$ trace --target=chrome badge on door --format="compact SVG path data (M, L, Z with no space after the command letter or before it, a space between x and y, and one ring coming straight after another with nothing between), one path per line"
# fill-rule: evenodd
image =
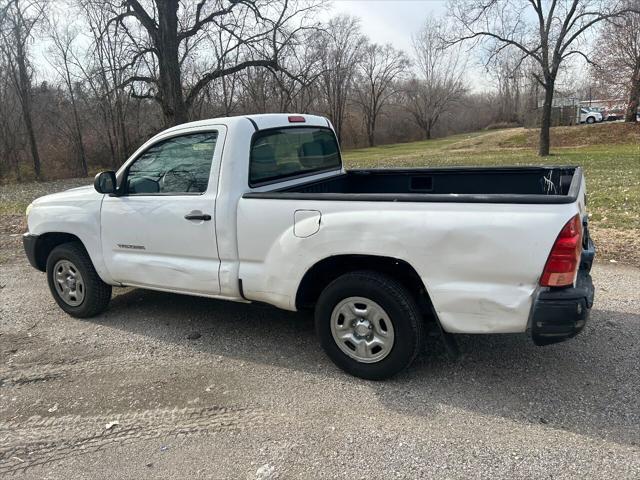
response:
M141 245L135 245L121 244L117 244L118 247L122 249L144 250L145 250L145 246Z

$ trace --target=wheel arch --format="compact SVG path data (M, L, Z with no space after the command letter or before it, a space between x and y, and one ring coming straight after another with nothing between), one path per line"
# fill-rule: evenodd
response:
M73 234L62 232L48 232L38 236L35 249L35 254L36 268L44 273L46 270L47 259L54 248L62 244L72 242L78 242L86 249L85 245L79 237Z
M346 254L327 257L319 261L307 270L301 280L298 287L295 301L296 309L313 308L322 291L327 285L340 276L347 273L360 270L366 270L385 274L401 283L414 297L423 311L430 314L435 314L425 285L417 271L406 261L392 257L374 255L352 254Z

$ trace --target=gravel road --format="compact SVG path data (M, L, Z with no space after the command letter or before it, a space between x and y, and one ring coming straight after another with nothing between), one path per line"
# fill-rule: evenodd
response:
M45 479L193 478L236 479L343 478L640 478L640 269L621 265L597 264L593 270L598 294L590 323L580 336L563 344L539 349L522 336L459 336L463 357L454 362L447 357L437 337L430 338L424 353L409 371L387 382L368 382L347 376L332 365L315 342L311 317L264 307L128 289L117 290L109 310L97 318L82 321L65 316L50 297L44 275L30 268L19 256L0 265L0 477Z

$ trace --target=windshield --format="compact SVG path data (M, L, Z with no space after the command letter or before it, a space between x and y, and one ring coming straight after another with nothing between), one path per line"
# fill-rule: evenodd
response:
M341 161L336 139L333 131L327 128L313 127L290 127L262 131L255 134L251 150L250 161L249 184L253 186L285 178L341 168Z

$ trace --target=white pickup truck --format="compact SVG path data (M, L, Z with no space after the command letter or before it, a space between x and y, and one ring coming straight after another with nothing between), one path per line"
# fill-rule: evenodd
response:
M94 185L38 198L27 208L28 230L23 239L29 263L46 274L53 297L63 310L74 317L90 317L107 309L113 286L129 286L243 302L263 302L291 311L314 308L317 334L330 359L349 373L368 379L384 379L409 366L422 347L426 321L433 323L449 341L452 334L528 333L536 344L543 345L570 338L582 330L592 305L594 290L589 273L595 250L588 236L584 177L579 167L444 168L345 170L334 131L327 118L309 115L268 114L206 120L180 125L160 133L140 147L117 172L98 173Z

